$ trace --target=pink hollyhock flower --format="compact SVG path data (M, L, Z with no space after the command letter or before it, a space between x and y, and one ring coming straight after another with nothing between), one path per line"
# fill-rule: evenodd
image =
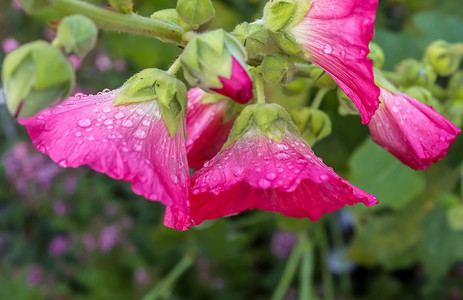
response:
M2 49L5 54L7 54L12 51L20 47L20 46L19 42L15 39L11 37L7 37L9 38L5 38L2 42Z
M310 9L301 22L289 30L298 43L302 44L308 54L308 60L324 69L336 82L341 88L352 100L361 114L363 125L368 123L378 107L380 90L374 83L373 64L367 57L369 50L369 43L374 35L375 12L379 0L312 0Z
M223 100L218 102L206 103L202 103L201 100L206 93L202 90L198 88L193 88L188 93L188 110L186 118L186 126L187 138L186 147L188 158L189 166L195 169L199 169L203 166L204 162L210 159L216 155L226 141L230 130L233 124L234 119L227 121L224 120L224 115L228 100Z
M250 101L253 97L253 91L252 93L253 85L251 79L249 75L240 62L237 61L235 57L232 56L232 68L230 78L226 78L222 76L218 76L219 79L223 86L220 89L216 88L210 88L210 90L222 95L226 96L239 103L244 104Z
M21 124L25 125L34 144L39 151L49 155L51 159L63 167L75 167L86 165L115 179L121 179L131 182L133 191L151 200L159 200L167 206L167 212L175 211L175 214L169 214L165 219L164 225L178 229L185 230L190 222L188 196L189 179L183 126L179 126L176 136L171 138L161 115L157 100L127 105L113 106L112 103L119 90L110 91L106 90L101 93L87 96L79 94L69 98L57 107L49 108L30 118L18 120Z
M437 162L445 156L449 148L461 130L437 112L431 107L407 95L400 92L394 93L382 88L381 93L382 103L369 124L369 127L373 141L388 151L395 156L403 163L416 170L422 170L428 168L433 162Z
M284 125L267 127L269 114L262 105L253 105L247 107L238 118L230 135L232 138L236 133L237 124L248 124L254 120L264 120L263 131L255 123L243 133L239 133L235 141L219 153L192 177L192 193L190 197L192 218L196 226L205 220L238 214L244 210L257 208L268 211L280 212L289 217L303 218L307 217L314 221L318 220L323 213L328 213L348 205L352 205L361 202L368 206L376 204L376 198L353 186L334 172L332 168L327 167L300 138L297 134L293 133L294 126L287 125L283 140L279 142L269 137L267 133L276 134ZM245 112L251 110L255 106L254 116L244 120ZM265 116L258 116L259 112L264 112Z

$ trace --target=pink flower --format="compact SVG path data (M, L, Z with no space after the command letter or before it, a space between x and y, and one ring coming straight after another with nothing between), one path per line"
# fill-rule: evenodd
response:
M7 54L12 51L20 47L20 46L19 42L15 39L11 37L7 37L9 38L5 38L2 42L2 49L5 54Z
M188 93L188 110L186 118L186 126L187 138L186 147L188 158L189 166L195 169L199 169L203 166L204 162L215 156L219 151L225 142L233 123L234 118L227 121L224 120L224 115L228 100L223 100L218 102L208 103L202 103L201 100L206 93L202 90L198 88L193 88Z
M220 89L216 88L210 88L210 90L222 95L226 96L239 103L244 104L248 103L253 97L253 85L249 75L242 65L235 57L231 56L232 62L231 73L230 78L226 78L222 76L218 76L219 79L223 86Z
M428 168L433 162L437 162L445 156L449 148L461 130L437 112L431 107L407 95L400 92L394 93L382 88L381 93L382 104L377 111L369 125L370 130L373 141L388 151L395 156L403 163L416 170L422 170Z
M169 212L171 207L176 214L166 216L165 225L178 229L186 229L190 222L188 197L189 177L185 147L184 130L181 124L175 136L171 138L159 110L157 100L129 105L113 106L112 103L119 90L107 91L93 95L77 94L56 107L47 109L32 118L18 120L27 128L35 147L63 167L75 167L86 165L115 179L121 179L131 182L133 191L151 200L159 200L167 206Z
M352 100L362 115L362 123L367 124L371 119L379 105L379 99L380 89L375 85L373 71L373 63L367 56L369 52L369 43L374 34L375 11L379 0L313 0L310 9L302 21L290 30L297 42L303 45L308 54L308 60L324 69L337 83L341 88Z
M338 176L332 169L326 166L300 138L288 129L283 140L278 142L266 136L253 126L232 144L218 154L200 170L193 175L192 182L192 193L190 197L192 217L196 225L201 223L205 220L238 214L244 210L257 208L262 210L280 212L289 217L303 218L307 217L314 221L318 220L322 215L344 207L346 204L351 205L361 202L368 206L378 203L374 197L353 186L347 181Z

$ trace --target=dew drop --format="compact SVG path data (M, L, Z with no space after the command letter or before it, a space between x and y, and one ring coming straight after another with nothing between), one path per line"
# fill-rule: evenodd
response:
M171 178L174 184L177 184L179 181L178 176L174 174L173 175L172 173Z
M150 125L150 121L148 120L143 120L142 124L145 126L149 126Z
M266 189L270 187L271 185L271 184L267 179L261 178L258 182L258 186L261 188Z
M113 120L109 119L106 120L102 123L107 126L112 124L113 122Z
M132 126L133 124L131 120L126 120L122 122L122 126L128 128Z
M319 179L320 177L320 180L325 181L329 178L327 175L323 174L324 175L320 175Z
M82 136L82 133L81 132L77 132L76 131L75 136L78 137Z
M332 53L333 49L332 49L331 45L327 44L324 46L323 52L324 50L324 53L328 54Z
M95 138L92 136L91 135L88 139L89 141L93 141Z
M134 146L134 151L140 152L142 150L142 146L139 144L138 144Z
M234 174L236 177L241 177L244 173L245 172L241 169L239 169L235 171Z
M58 163L60 167L66 168L68 166L67 162L68 161L64 159L62 160L58 162L60 163Z
M137 129L133 134L133 135L135 138L144 139L147 135L146 131L145 131L141 129Z
M78 126L82 128L86 128L91 126L91 120L86 118L84 119L80 119L78 122Z
M116 118L114 119L120 119L124 117L124 114L122 112L118 112L114 117Z
M267 174L266 178L270 180L273 180L278 176L274 173L270 173L268 174Z

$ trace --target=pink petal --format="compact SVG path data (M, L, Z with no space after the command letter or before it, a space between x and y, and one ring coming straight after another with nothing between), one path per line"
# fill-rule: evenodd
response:
M373 72L373 63L367 56L369 52L369 43L374 34L375 11L379 0L313 0L309 11L303 20L290 31L310 54L310 61L324 69L337 83L346 94L352 99L362 116L362 123L367 124L378 107L380 90L375 84Z
M233 100L239 103L244 104L248 102L253 98L253 94L252 90L253 86L249 75L242 65L232 55L232 67L231 78L226 78L219 75L219 79L223 86L221 89L211 88L211 90L225 96L229 97Z
M431 107L407 95L400 92L396 95L390 92L385 89L381 89L381 98L384 105L380 106L369 125L370 130L373 141L384 148L399 159L400 161L414 169L419 170L428 168L433 162L437 162L445 156L449 148L461 130L437 112Z
M189 166L195 169L199 169L203 166L204 162L210 159L216 155L226 141L230 130L233 125L233 120L224 123L224 113L228 100L212 103L203 103L200 101L205 92L197 87L188 91L188 110L186 120L186 126L187 138L186 147L188 158Z
M318 220L323 213L329 213L345 206L362 202L368 206L377 204L375 197L364 192L343 179L321 161L305 143L293 134L288 132L285 139L280 143L266 137L254 130L250 130L247 134L217 155L200 170L193 175L192 192L190 198L192 215L195 225L199 224L205 220L237 214L244 210L256 208L271 211L280 212L287 216L299 218L307 217L314 221Z
M176 137L171 138L160 114L157 102L153 101L125 106L113 106L112 102L119 90L115 90L88 96L77 94L56 107L45 110L32 118L18 120L26 126L33 142L39 151L49 155L51 159L63 167L75 167L86 165L115 179L121 179L131 182L133 191L151 200L160 201L168 206L169 211L178 212L165 219L165 225L178 229L186 229L190 222L188 197L189 177L186 155L183 125L179 127Z

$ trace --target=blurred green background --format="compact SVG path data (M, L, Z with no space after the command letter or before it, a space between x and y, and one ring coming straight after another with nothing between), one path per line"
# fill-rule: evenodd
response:
M426 171L412 171L370 140L367 127L361 125L359 116L338 116L335 92L330 92L322 107L332 118L333 133L314 147L315 153L353 184L377 196L380 204L372 208L361 206L347 208L324 217L317 223L287 218L279 214L256 211L243 213L238 216L205 223L186 232L179 232L162 226L163 205L148 201L132 193L128 183L112 180L87 168L61 169L33 148L25 130L8 115L4 106L0 105L0 293L0 299L54 299L269 299L281 279L292 248L301 232L307 235L314 246L314 269L312 282L301 282L298 272L290 282L284 299L298 299L302 285L311 285L320 299L463 299L463 142L460 136L443 160ZM393 70L395 65L405 58L421 59L427 45L438 38L453 42L463 42L463 6L460 0L379 0L375 41L383 48L386 55L385 70ZM181 49L148 38L100 31L97 48L86 57L77 71L78 90L87 93L116 88L135 72L147 67L167 68ZM26 15L8 0L0 2L0 42L13 37L19 44L52 37L53 22ZM260 17L265 0L213 0L217 17L202 29L221 27L231 31L238 23ZM158 9L175 7L175 0L137 0L134 11L148 16ZM0 50L0 65L6 53ZM92 1L104 6L103 1ZM282 97L280 101L292 101Z

